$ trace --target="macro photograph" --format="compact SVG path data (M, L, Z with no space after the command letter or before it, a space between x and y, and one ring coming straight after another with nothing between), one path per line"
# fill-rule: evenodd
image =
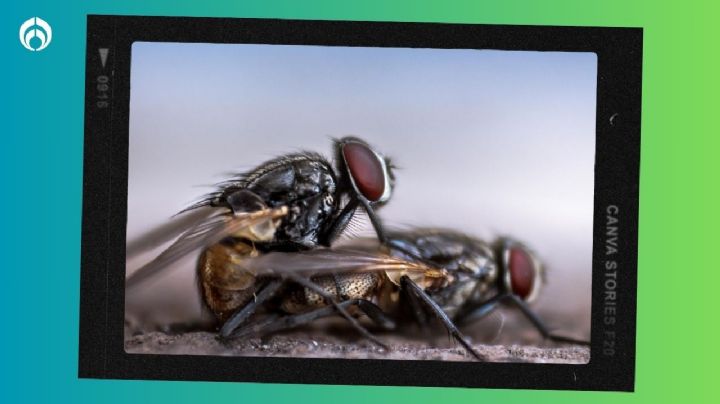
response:
M585 364L589 362L597 80L597 57L594 53L451 49L239 44L135 42L131 50L128 171L124 348L127 353L141 354Z

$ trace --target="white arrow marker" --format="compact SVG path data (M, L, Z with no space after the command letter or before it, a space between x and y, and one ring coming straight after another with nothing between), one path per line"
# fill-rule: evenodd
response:
M105 68L106 63L109 50L108 48L99 48L99 52L101 60L102 67Z

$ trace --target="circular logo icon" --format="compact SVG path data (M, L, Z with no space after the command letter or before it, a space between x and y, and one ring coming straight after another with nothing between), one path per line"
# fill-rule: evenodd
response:
M32 17L24 22L20 27L19 36L21 44L27 49L31 51L40 51L46 48L51 43L52 37L52 30L49 24L39 17Z

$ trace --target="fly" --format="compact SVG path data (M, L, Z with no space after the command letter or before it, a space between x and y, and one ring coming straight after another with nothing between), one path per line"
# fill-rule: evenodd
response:
M173 244L148 263L131 274L126 280L126 289L131 289L193 251L203 249L198 272L201 293L206 305L223 321L233 312L236 317L258 290L253 278L247 274L233 272L229 267L237 258L275 251L298 252L331 245L343 232L359 208L366 212L376 232L378 240L383 243L387 240L380 221L375 211L390 200L394 183L393 167L389 160L358 137L345 137L334 142L335 167L321 155L313 152L305 152L286 155L268 161L248 172L239 174L219 184L216 190L181 212L177 220L129 244L126 249L127 256L131 257L149 248L174 238ZM382 345L334 300L329 300L335 309L366 337Z
M414 322L427 329L435 318L450 335L478 360L485 359L468 341L456 324L465 325L488 314L504 303L515 305L546 338L560 342L582 344L588 343L551 333L529 305L540 292L542 281L542 267L531 251L518 242L503 239L491 245L463 234L447 230L418 229L413 231L387 233L387 244L368 249L367 241L337 249L324 249L293 253L271 252L261 255L253 252L251 246L238 244L211 247L200 260L199 271L205 304L213 311L221 322L220 337L225 340L275 332L307 324L324 317L336 315L340 309L355 315L364 314L377 326L386 330L396 330L400 323ZM217 312L216 298L208 298L208 289L226 295L243 296L240 309L225 317L222 311ZM245 277L243 282L225 282L224 289L215 287L220 282L210 281L208 269L224 262L227 278L239 279ZM221 261L208 266L208 255ZM216 255L220 250L233 256ZM248 285L252 285L253 295L249 294Z

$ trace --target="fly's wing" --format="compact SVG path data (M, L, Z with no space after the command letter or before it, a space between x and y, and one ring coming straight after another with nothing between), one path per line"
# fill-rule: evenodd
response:
M212 216L218 214L218 207L203 206L195 209L182 212L163 224L127 242L126 249L126 257L130 259L137 256L146 251L150 250L176 238L190 229L206 221Z
M299 252L272 252L253 257L248 257L233 265L233 270L238 271L238 274L251 274L255 276L273 276L285 278L319 276L346 273L376 272L383 271L393 278L392 274L406 274L412 277L447 278L447 273L444 269L427 267L425 264L394 257L374 251L368 251L345 248L321 249ZM244 279L241 275L237 279Z
M279 208L265 208L250 212L233 213L230 209L216 208L210 213L202 216L177 238L175 242L151 261L132 273L126 280L126 289L134 288L188 254L194 251L219 242L229 236L245 238L254 241L271 241L280 219L287 214L287 207L283 206ZM160 235L156 235L152 240L161 240Z

